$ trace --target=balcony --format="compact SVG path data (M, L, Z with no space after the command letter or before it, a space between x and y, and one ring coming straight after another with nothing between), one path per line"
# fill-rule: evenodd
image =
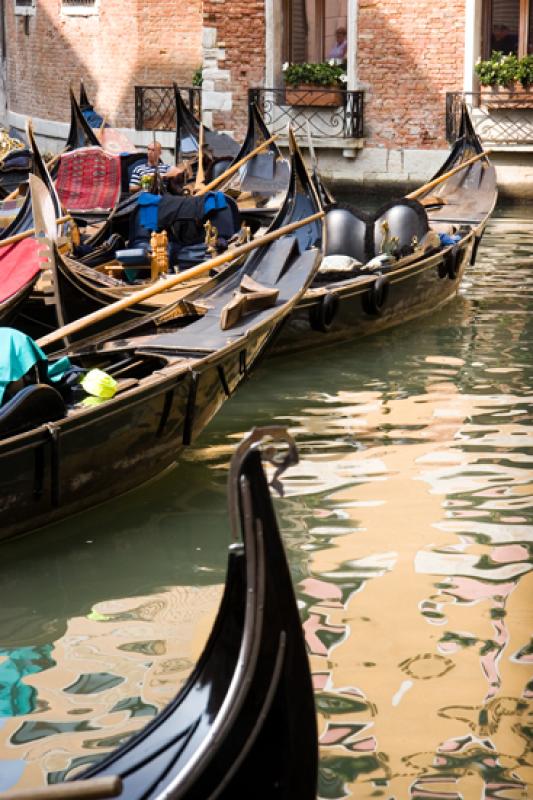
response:
M260 110L271 133L279 135L282 145L286 136L288 123L292 125L296 135L302 142L306 142L309 131L314 145L320 147L342 149L349 156L349 151L360 149L363 145L363 132L364 128L363 107L364 91L350 91L326 87L306 87L286 87L281 89L267 88L253 88L249 90L249 99L255 101Z
M135 86L135 130L172 131L176 130L176 112L174 92L173 86ZM186 105L195 115L199 116L201 103L201 87L182 87L180 92Z
M488 99L485 93L469 93L455 92L446 94L446 135L449 142L453 142L458 130L461 104L464 98L468 106L474 127L484 146L503 151L533 151L533 110L527 101L520 101L512 91L498 90L498 96L493 100Z

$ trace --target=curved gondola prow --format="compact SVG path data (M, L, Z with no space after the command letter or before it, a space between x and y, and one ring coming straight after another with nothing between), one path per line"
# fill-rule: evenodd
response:
M26 122L26 134L32 155L32 173L43 182L52 200L57 218L63 216L63 211L54 183L43 159L34 135L32 120L29 117ZM28 190L24 199L23 203L16 216L12 221L0 234L0 239L6 239L12 236L29 230L34 227L34 220L32 202L30 191Z
M483 147L475 130L465 101L463 100L461 107L461 114L458 134L448 157L438 170L430 180L434 180L448 172L461 162L476 154L483 152Z
M176 124L175 147L175 163L178 164L185 158L197 153L199 145L199 122L186 105L182 98L180 88L175 81L173 85L175 101Z
M283 203L268 229L270 233L283 226L304 218L323 210L322 204L306 166L295 136L292 127L289 126L288 133L290 156L290 170L289 183ZM309 223L303 226L293 233L301 252L312 247L322 248L325 243L325 229L324 218ZM262 259L264 255L263 249L252 252L247 261L247 272L252 272Z
M232 163L237 163L256 148L258 144L271 138L272 135L269 130L255 100L251 100L248 105L248 116L247 131L242 145ZM271 141L266 151L274 154L275 158L283 158L281 151L275 141Z
M57 218L61 216L63 212L61 203L49 170L45 163L36 141L33 129L32 121L28 118L26 129L26 133L33 156L33 174L43 182L52 200Z
M82 147L93 146L101 146L97 136L87 122L81 110L72 88L70 85L69 89L71 112L71 118L70 127L65 149L69 151Z
M318 757L317 726L312 684L301 623L289 570L261 460L259 442L265 438L288 443L288 456L270 459L276 469L273 485L284 468L294 461L295 446L279 427L254 430L249 439L239 447L231 466L228 487L230 513L234 526L234 542L230 545L225 591L214 626L196 667L177 697L163 712L116 751L73 781L92 779L99 776L117 776L118 795L125 800L153 800L167 798L182 800L215 797L225 800L253 795L258 800L316 800Z
M90 102L86 92L84 84L83 79L80 79L79 98L79 106L81 111L88 110L94 108Z

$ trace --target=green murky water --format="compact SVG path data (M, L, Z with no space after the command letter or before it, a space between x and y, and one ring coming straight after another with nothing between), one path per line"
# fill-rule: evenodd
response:
M432 317L348 345L267 361L222 411L176 469L149 486L87 514L2 547L0 566L0 790L53 782L104 755L142 725L168 701L187 676L207 634L221 594L229 536L225 496L226 467L235 443L253 426L275 421L289 426L299 446L302 461L285 476L286 496L276 504L290 557L314 677L321 744L320 798L524 798L533 795L531 748L532 661L531 501L531 297L533 293L533 208L502 209L489 225L475 268L468 272L459 296Z

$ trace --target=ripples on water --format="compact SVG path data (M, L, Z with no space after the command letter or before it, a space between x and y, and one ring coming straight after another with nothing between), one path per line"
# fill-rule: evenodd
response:
M148 487L83 516L3 548L0 583L0 789L57 781L118 745L166 703L188 675L206 637L221 594L229 536L224 492L228 458L244 430L273 420L288 425L300 446L301 461L285 478L286 497L276 503L292 565L314 677L321 746L320 798L524 798L533 793L530 744L533 646L531 640L531 408L530 303L532 290L533 236L531 221L502 215L491 222L479 253L478 264L468 272L459 296L437 315L359 342L268 362L225 408L176 470Z

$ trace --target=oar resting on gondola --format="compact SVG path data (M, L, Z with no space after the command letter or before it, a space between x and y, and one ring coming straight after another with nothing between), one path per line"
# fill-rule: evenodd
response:
M323 213L298 151L294 150L289 193L268 235L242 246L232 254L248 257L228 273L225 269L210 279L185 309L164 306L154 314L125 319L119 315L140 298L135 295L46 336L30 350L41 369L37 381L22 367L7 386L0 402L0 496L11 499L0 507L0 538L13 536L62 518L137 486L176 462L182 447L192 443L219 409L248 376L310 284L321 258ZM175 275L141 291L143 297L163 290L170 281L181 282L183 275ZM22 334L3 330L0 336L0 355L10 361L14 349L9 346L3 354L1 344ZM51 372L65 355L68 359L61 374ZM217 265L224 254L203 265L204 270ZM57 257L56 249L46 236L42 239ZM69 341L76 335L85 338L70 345ZM242 299L235 308L235 296Z
M294 444L282 428L256 429L238 448L232 460L228 480L228 501L233 540L229 550L225 591L210 636L192 674L171 703L143 729L100 762L72 780L40 789L13 791L3 796L8 800L50 800L117 797L126 800L207 800L214 797L223 800L252 797L256 800L315 800L317 783L317 726L310 671L292 583L261 460L260 441L265 438L275 442L274 477L278 486L280 473L297 459ZM280 452L279 443L288 449Z

